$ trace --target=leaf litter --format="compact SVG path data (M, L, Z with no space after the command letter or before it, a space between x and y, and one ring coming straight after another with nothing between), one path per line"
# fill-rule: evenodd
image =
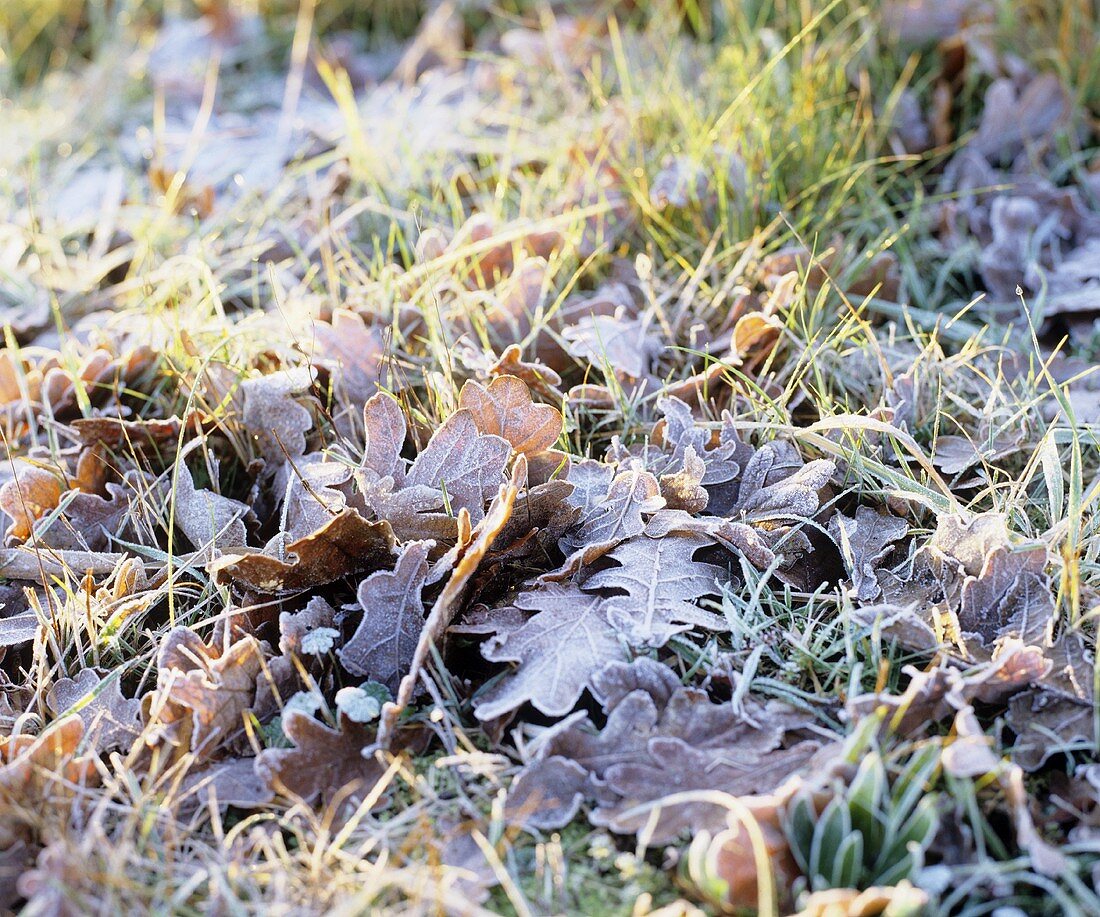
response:
M142 106L121 104L117 146L76 164L46 155L41 202L4 167L0 257L5 344L0 354L0 424L9 460L0 477L5 546L0 553L0 906L61 913L59 893L139 911L129 888L90 889L82 863L144 841L120 813L145 811L182 865L174 900L205 912L260 899L295 911L268 876L292 862L314 897L297 910L393 905L587 912L567 876L594 870L606 837L628 913L696 913L694 906L808 914L980 913L999 900L1047 914L1100 910L1096 769L1096 432L1087 410L1098 340L1095 97L1008 49L991 3L884 3L881 35L920 56L920 78L874 98L874 148L898 153L897 188L912 225L862 226L867 216L820 197L826 161L802 174L749 139L714 144L737 110L722 104L686 149L656 129L669 113L633 108L621 65L654 79L655 13L608 25L607 13L499 16L444 2L388 54L348 33L321 42L310 14L295 21L287 74L271 67L276 30L232 3L160 23L158 37L126 52L151 68ZM689 15L663 80L699 79L702 100L735 84L805 92L783 49L786 39L831 62L829 33L775 14L776 26L744 33L740 75ZM866 53L848 42L836 99L873 80ZM967 335L969 302L985 328Z

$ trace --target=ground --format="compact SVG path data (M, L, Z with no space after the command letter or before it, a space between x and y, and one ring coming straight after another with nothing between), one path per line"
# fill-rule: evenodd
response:
M31 913L983 914L1100 914L1100 712L1094 646L1100 599L1100 378L1100 56L1095 2L679 0L383 0L10 0L0 8L0 427L7 458L0 476L0 908Z

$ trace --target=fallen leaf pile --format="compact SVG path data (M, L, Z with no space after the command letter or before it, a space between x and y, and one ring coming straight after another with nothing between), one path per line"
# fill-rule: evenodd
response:
M226 871L207 852L177 867L211 910L234 910L249 894L221 888L256 864L292 859L315 880L354 860L366 909L421 899L409 865L433 870L441 909L490 900L526 913L509 844L536 846L538 883L558 887L573 825L633 865L677 874L682 892L719 910L836 915L991 911L990 901L1068 880L1100 901L1100 766L1097 759L1095 429L1073 411L1088 408L1087 348L1063 354L1051 335L1080 335L1100 314L1100 184L1083 151L1096 127L1062 81L990 43L987 3L890 3L880 13L893 41L922 50L922 81L867 100L852 63L839 83L886 124L877 143L908 168L928 156L905 207L946 287L986 296L989 319L1031 324L1043 365L1028 365L1010 336L952 346L965 323L906 300L923 281L894 224L873 251L862 228L804 241L766 179L788 153L736 140L725 101L688 148L648 149L653 117L635 112L617 64L645 52L656 14L637 3L641 32L593 14L500 17L445 1L393 59L344 40L315 41L312 4L302 4L288 77L217 87L214 75L251 72L265 45L257 20L218 2L193 22L166 18L141 54L157 100L154 133L120 113L122 177L99 159L57 171L39 217L0 225L0 428L7 454L0 489L0 910L28 901L34 913L75 913L60 890L83 883L79 840L141 834L141 862L162 861L149 838L216 838ZM775 61L752 72L796 85L779 32L757 29ZM499 99L520 99L524 117L497 119ZM551 136L563 113L583 119L569 136ZM55 252L31 237L65 225ZM950 898L963 876L980 906ZM542 99L550 73L561 97Z

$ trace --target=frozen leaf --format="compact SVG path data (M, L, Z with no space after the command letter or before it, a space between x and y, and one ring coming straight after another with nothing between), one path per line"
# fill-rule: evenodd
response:
M693 450L706 467L701 484L711 486L733 480L741 473L743 466L752 457L752 449L740 440L727 415L715 442L715 433L697 425L688 405L679 398L667 396L657 400L657 408L662 414L662 420L654 427L653 441L667 455L666 464L657 464L651 450L642 454L647 468L659 474L679 471L686 467L685 459L689 449Z
M263 668L263 651L256 639L250 636L241 638L224 649L217 644L209 645L187 627L177 627L168 633L162 642L157 661L157 689L146 697L146 721L161 724L160 736L206 757L244 731L243 715L250 707L256 694L256 682Z
M310 803L320 802L327 804L337 796L346 801L361 801L371 790L386 770L376 759L364 757L363 750L373 742L374 732L341 716L338 729L331 728L303 712L294 710L284 713L282 724L284 733L294 744L293 748L263 750L256 760L256 772L269 788L278 793Z
M180 420L174 417L163 420L126 420L110 417L93 417L74 420L70 425L75 432L80 443L86 446L102 445L114 452L124 451L128 453L153 452L168 447L178 439L180 431Z
M900 735L909 735L951 715L975 702L989 704L998 703L1038 683L1051 666L1040 648L1027 646L1017 640L1007 639L1000 644L989 661L965 671L956 664L943 664L927 671L921 671L910 665L902 670L910 679L907 689L900 695L877 694L859 695L849 698L847 705L848 716L854 723L879 708L886 711L888 728Z
M770 443L758 449L744 470L735 511L745 521L755 523L782 520L802 520L813 516L820 507L820 492L828 483L836 469L832 461L816 460L804 465L790 444Z
M641 379L648 373L652 359L659 352L661 345L648 320L630 317L621 311L612 316L590 315L561 330L569 353L598 367L606 367L616 375L632 379Z
M314 363L327 367L332 372L337 396L347 403L358 406L374 395L381 380L384 385L387 377L385 365L387 356L383 331L377 326L367 326L360 314L344 309L335 309L330 321L314 321L313 326L315 349L312 355Z
M279 616L279 628L280 632L279 649L282 654L315 654L314 649L306 649L305 642L317 631L338 633L334 628L336 612L325 599L315 596L309 600L305 608L297 612L281 612Z
M640 657L632 662L610 662L592 677L592 693L606 709L613 709L628 695L635 691L644 691L662 710L681 685L680 680L672 669L647 657Z
M389 561L395 541L388 522L364 520L354 509L346 508L318 530L285 546L284 558L257 551L246 553L226 553L207 567L219 582L232 582L246 588L265 593L304 591L362 570L381 566Z
M340 632L336 628L320 627L307 634L302 640L301 649L304 654L317 656L326 655L331 652L340 636Z
M31 536L36 521L58 506L63 490L60 479L51 472L33 465L21 465L16 467L14 477L0 486L0 507L12 520L5 537L9 543L22 541Z
M998 439L982 448L968 436L940 436L936 442L936 449L933 461L937 468L949 475L959 474L979 464L996 461L1020 451L1022 445L1019 441L1006 437Z
M1048 143L1056 127L1064 121L1069 111L1069 100L1057 76L1051 72L1034 77L1021 92L1008 78L995 80L986 91L981 122L976 136L971 140L969 148L992 161L998 161L1014 157L1035 142Z
M1010 700L1007 721L1018 737L1012 751L1013 759L1028 771L1038 770L1050 756L1076 748L1091 748L1094 740L1094 665L1093 656L1077 633L1067 632L1060 637L1050 652L1052 667L1031 689L1018 694Z
M559 388L563 379L552 369L541 362L525 362L522 358L522 349L517 344L511 344L505 350L495 364L489 368L489 374L495 377L502 376L513 376L520 379L533 391L545 397L559 402L563 396Z
M131 477L137 474L131 471L125 484L108 483L104 486L109 497L105 498L95 493L70 493L60 517L44 532L36 533L36 541L52 548L96 552L105 550L110 542L110 536L126 539L128 535L128 523L132 510L136 481Z
M1014 552L999 547L989 553L979 575L965 579L961 592L961 603L958 613L959 625L964 634L976 634L983 643L990 646L998 637L1013 635L1027 642L1042 645L1050 644L1055 610L1049 580L1044 571L1046 556L1043 549Z
M423 452L418 455L409 471L405 482L407 487L422 487L443 491L453 512L466 508L475 524L483 517L485 504L503 483L503 473L512 451L509 443L499 436L484 434L479 431L473 415L468 410L459 410L450 417L433 435Z
M568 824L575 818L586 795L591 795L591 774L577 762L560 757L551 757L526 768L518 774L508 791L504 812L506 818L513 824L521 824L529 829L542 830L553 830Z
M722 568L693 560L696 551L714 545L711 539L692 532L673 532L661 538L652 538L642 535L626 540L605 557L616 562L617 566L600 569L585 580L582 587L585 591L611 590L626 594L610 597L600 613L635 646L661 646L676 633L694 627L716 630L728 629L722 617L699 608L694 602L703 596L716 594L727 575Z
M283 519L282 534L288 541L302 538L322 527L346 507L350 488L349 481L354 469L341 462L326 460L322 453L311 453L292 463L286 463L276 475L274 485L276 494L283 498Z
M904 537L908 530L908 524L902 519L891 515L877 513L869 508L861 506L857 508L854 518L837 515L830 520L829 532L840 548L850 575L853 590L860 601L867 602L875 600L881 592L876 574L885 557L893 550L894 545Z
M514 603L518 609L538 612L520 627L488 641L482 648L483 655L490 661L519 663L516 668L478 696L475 713L482 720L494 719L529 702L549 716L563 716L572 710L595 672L605 663L623 655L622 641L608 619L605 598L582 591L573 585L550 584L543 588L521 593Z
M195 487L191 473L182 465L176 478L175 499L175 521L194 547L201 552L216 557L228 548L239 548L247 544L247 535L244 520L250 511L248 506L240 502L214 493L206 489L200 490Z
M681 210L694 203L702 201L708 194L709 186L707 171L700 162L690 156L666 157L661 169L654 178L649 193L650 201L657 210L673 209Z
M511 517L519 490L519 482L526 477L526 459L521 454L514 465L510 482L501 486L480 523L471 531L468 514L460 515L460 532L465 532L465 536L440 564L445 560L453 564L450 576L425 619L408 671L401 680L393 704L385 705L378 743L387 748L393 741L397 718L411 700L421 672L433 648L439 648L449 628L459 613L469 583L500 533Z
M595 733L583 719L555 733L541 750L541 757L527 768L528 796L535 792L544 769L557 780L564 768L562 760L576 763L589 773L588 792L598 804L591 816L592 822L622 833L644 832L649 844L671 843L685 828L722 827L727 811L710 803L696 802L659 806L661 799L684 790L713 790L740 796L772 790L788 776L806 765L820 744L811 740L786 744L786 733L798 729L807 717L782 704L746 704L753 717L741 716L731 704L713 704L702 690L679 687L663 698L668 686L659 683L657 697L645 689L631 691L609 707L606 725ZM649 803L659 812L650 823Z
M944 749L941 756L944 770L954 777L973 778L996 772L1000 768L1001 760L993 751L993 740L985 735L975 715L972 707L967 706L956 713L954 724L955 737Z
M661 495L664 499L667 507L671 509L680 509L690 513L697 513L705 510L709 501L709 494L701 485L706 475L707 468L703 460L698 456L693 447L689 446L683 458L683 469L673 474L661 475L659 482Z
M404 465L401 456L407 429L404 415L397 401L392 397L383 393L379 393L369 398L364 407L365 446L363 466L379 478L391 477L399 487L404 481Z
M664 506L657 479L648 472L629 469L615 476L602 499L589 505L576 524L561 541L560 547L570 555L563 568L547 579L562 579L570 575L580 567L590 564L626 539L641 533L645 526L642 514L651 515Z
M223 811L229 806L245 809L255 809L272 801L273 793L256 772L256 758L239 758L215 763L203 769L189 772L181 784L179 798L182 805L196 805L205 809L214 804Z
M93 669L84 669L74 678L64 678L57 681L47 694L47 704L56 715L76 713L84 723L86 737L90 737L98 751L117 749L128 751L141 731L141 701L127 698L122 695L119 675L103 678Z
M424 622L424 610L421 594L428 572L427 556L432 542L409 542L403 546L393 571L378 571L362 581L358 587L357 596L361 619L354 634L339 652L340 661L349 672L378 681L394 691L411 663Z
M288 458L294 459L304 454L306 447L306 434L312 426L312 418L308 410L293 397L307 390L314 381L313 372L310 368L300 367L246 380L240 386L243 397L242 423L246 429L258 439L260 452L264 459L272 465L279 465Z
M74 550L33 550L27 546L18 548L0 549L0 575L10 580L23 580L51 584L55 577L78 577L86 574L103 575L113 573L126 558L125 554Z
M501 437L510 443L514 451L530 455L550 449L561 434L563 419L561 413L552 406L533 403L528 386L521 380L512 376L498 376L486 388L471 380L464 384L459 396L459 408L469 410L479 432Z

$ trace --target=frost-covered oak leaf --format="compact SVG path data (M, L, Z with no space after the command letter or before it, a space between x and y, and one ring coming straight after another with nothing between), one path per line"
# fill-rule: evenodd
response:
M532 455L550 449L557 440L562 430L563 418L560 412L552 406L534 403L527 385L515 376L502 375L493 380L487 388L472 380L464 384L459 396L459 408L469 410L478 429L483 433L499 436L508 441L516 452Z
M379 571L364 579L357 589L358 610L363 613L355 633L339 651L340 661L348 671L384 684L394 693L412 661L424 621L424 611L421 593L428 574L428 554L432 542L409 542L403 546L393 571Z
M257 438L262 457L273 465L279 465L288 458L293 459L305 454L306 434L312 426L312 418L308 409L295 399L295 395L305 392L314 382L314 371L307 367L298 367L246 380L240 386L243 398L242 423L246 430Z
M393 532L386 521L365 521L353 508L346 508L314 533L285 545L282 558L272 553L256 551L225 554L207 567L220 583L232 582L246 588L265 593L302 591L328 583L355 572L382 566L388 562L395 544Z

